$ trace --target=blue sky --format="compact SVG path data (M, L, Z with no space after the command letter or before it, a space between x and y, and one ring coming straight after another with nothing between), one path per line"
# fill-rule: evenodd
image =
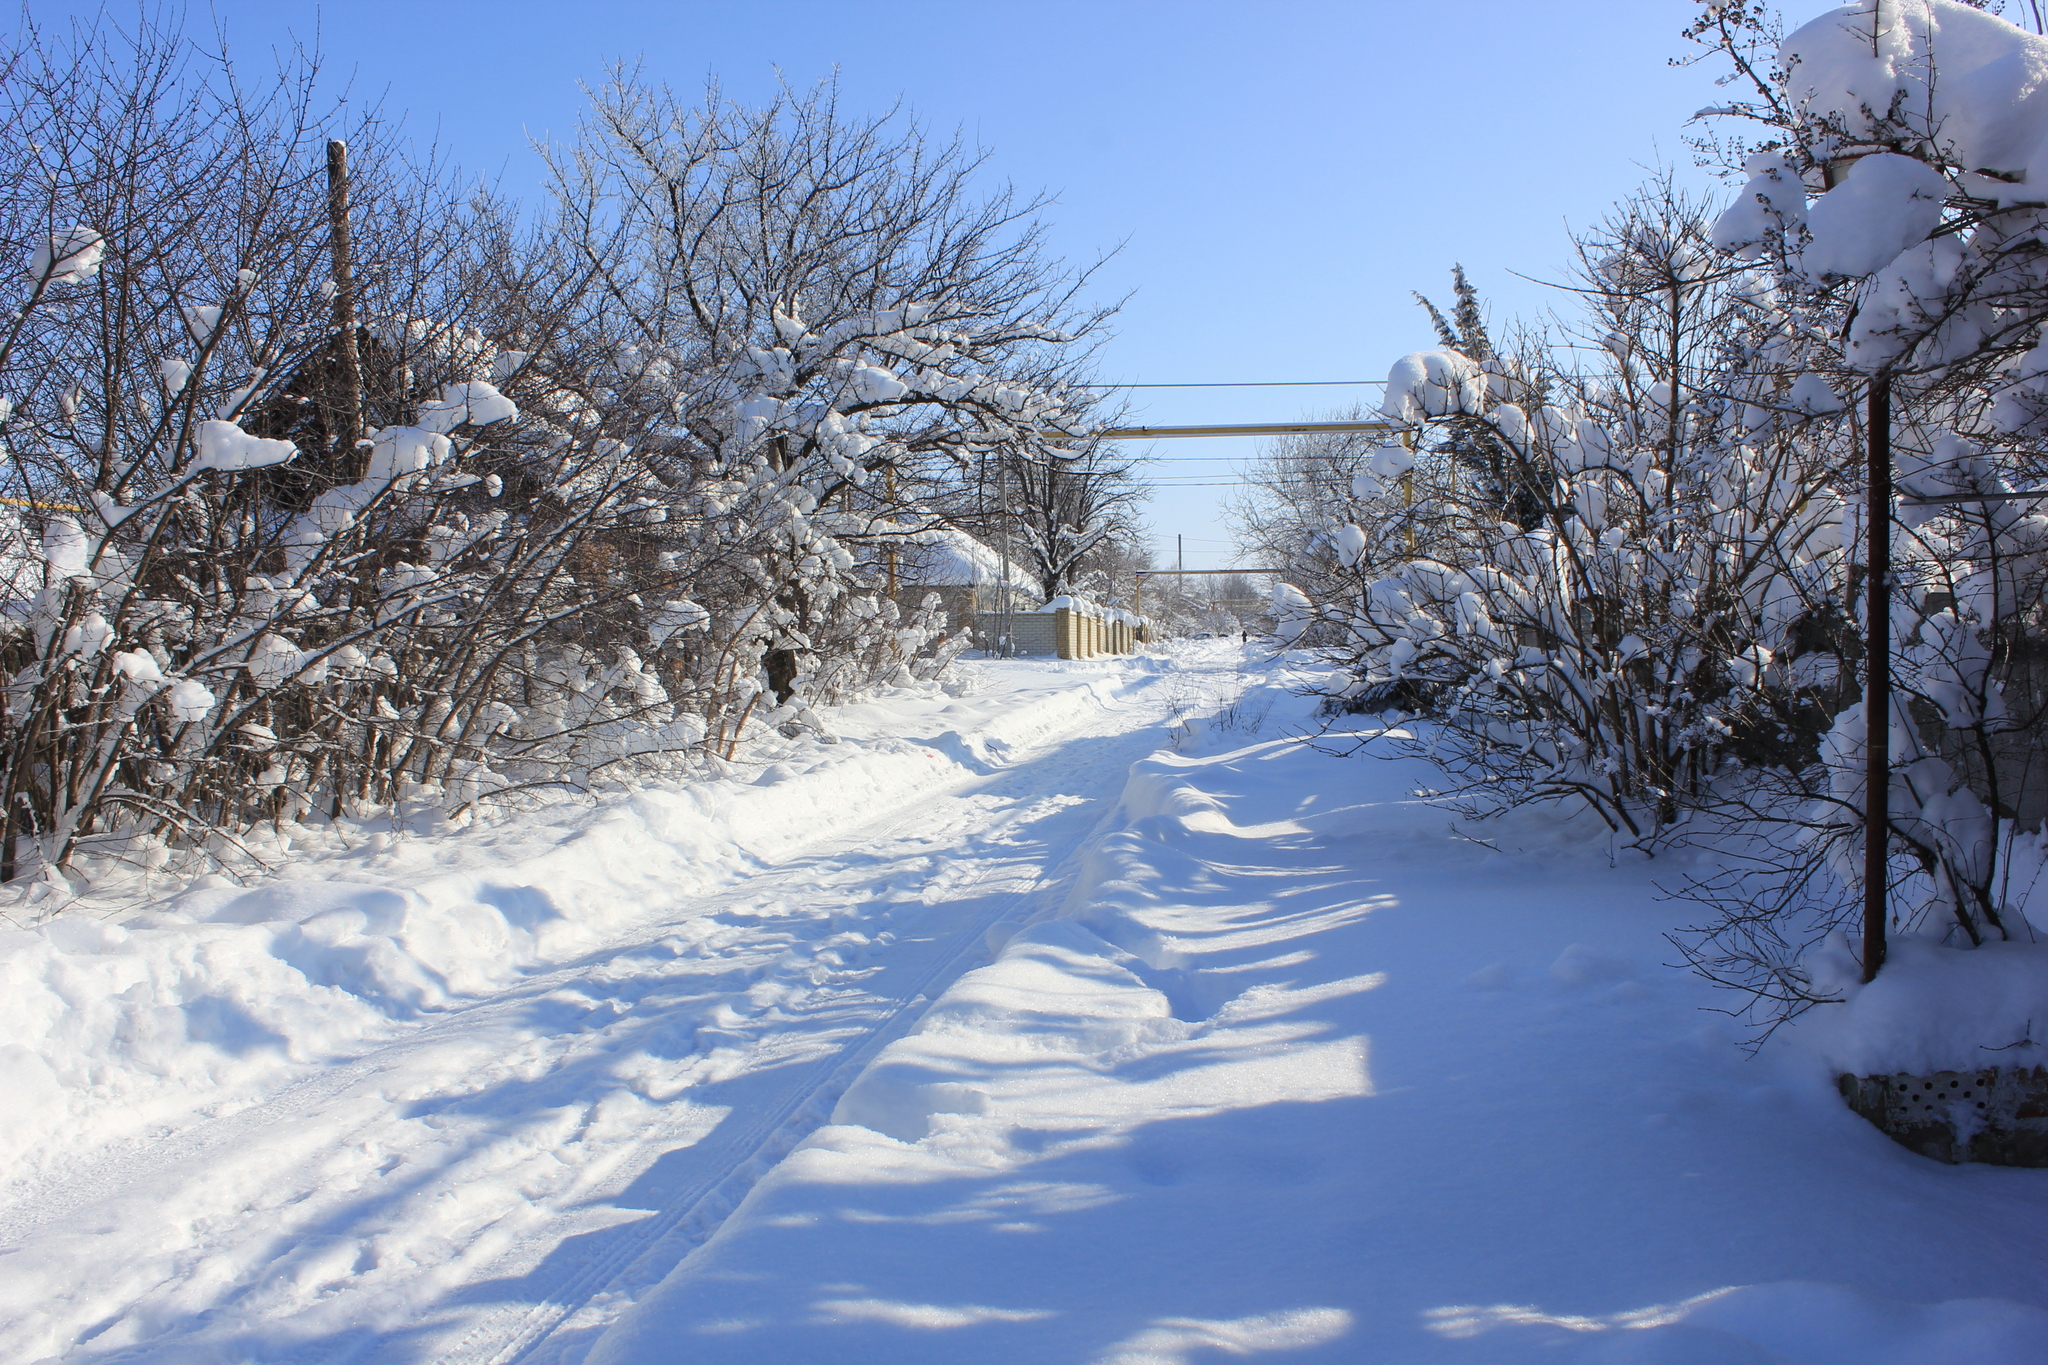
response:
M1460 3L1274 0L1261 4L1121 0L855 4L817 0L567 4L215 0L214 11L249 60L291 35L319 39L331 70L397 111L466 167L501 174L507 191L530 195L538 177L526 138L571 130L588 80L622 57L685 89L715 73L735 97L839 72L846 101L867 109L902 100L928 122L988 147L993 174L1057 194L1055 244L1072 258L1121 249L1100 276L1105 294L1134 294L1101 361L1104 378L1128 382L1379 379L1399 354L1433 339L1410 290L1446 297L1450 264L1462 261L1501 319L1552 307L1558 296L1511 273L1560 278L1568 224L1588 224L1660 160L1702 185L1683 142L1686 117L1714 99L1711 69L1671 69L1696 5L1667 0L1464 0ZM1138 391L1139 417L1152 423L1286 420L1373 393L1339 388ZM1157 493L1148 516L1165 557L1184 534L1191 568L1231 563L1221 487L1180 487ZM1155 446L1163 483L1225 482L1252 442L1176 441ZM31 0L44 18L87 6Z

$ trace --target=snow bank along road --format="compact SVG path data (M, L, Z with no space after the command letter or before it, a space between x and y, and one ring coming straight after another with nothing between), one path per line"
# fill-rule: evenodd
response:
M1814 1039L1794 1028L1751 1059L1708 988L1665 965L1676 908L1655 889L1684 868L1610 859L1602 842L1534 821L1494 828L1496 851L1454 839L1402 764L1334 758L1295 738L1312 720L1282 671L1241 676L1234 645L1163 661L1004 667L963 700L903 695L846 713L841 747L798 746L755 780L613 802L583 817L314 856L263 889L199 888L118 928L86 921L0 943L13 1038L6 1092L36 1099L5 1132L16 1177L0 1216L0 1359L222 1361L1197 1365L1214 1361L1805 1365L2032 1365L2048 1361L2048 1172L1938 1166L1893 1145L1842 1107Z
M986 960L988 937L1055 905L1073 853L1114 803L1130 764L1165 740L1163 723L1236 687L1238 651L1213 648L1173 668L1153 661L989 666L965 698L910 691L840 713L841 745L800 744L750 781L651 793L478 830L340 849L292 849L282 876L252 890L210 884L121 919L79 913L1 943L9 1177L0 1206L0 1360L495 1362L573 1357L626 1296L662 1278L780 1156L828 1117L848 1081L965 968Z

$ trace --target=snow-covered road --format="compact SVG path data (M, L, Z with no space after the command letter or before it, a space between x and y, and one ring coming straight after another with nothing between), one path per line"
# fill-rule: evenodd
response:
M607 1319L607 1306L661 1279L790 1147L827 1119L846 1084L962 971L987 959L989 937L1055 904L1076 851L1115 802L1131 764L1162 743L1171 717L1237 687L1236 651L1213 648L1191 667L1018 665L992 670L982 692L927 718L909 703L871 709L870 731L937 720L932 738L875 742L867 755L825 749L761 773L778 855L738 857L723 876L615 914L608 940L367 1031L366 1043L240 1086L72 1161L46 1155L0 1207L7 1359L494 1362L554 1358ZM563 917L565 897L536 862L574 860L579 827L471 893L514 924ZM345 859L350 906L398 899L443 838L418 844L383 875ZM277 1050L282 1030L236 1015L218 1051ZM646 857L629 839L611 839L583 857ZM285 922L305 916L304 891L268 903ZM254 918L212 908L201 923ZM174 1003L197 1035L190 998ZM835 831L805 842L805 826Z
M1668 963L1675 906L1657 887L1683 878L1686 857L1612 859L1603 835L1534 815L1490 827L1496 850L1461 840L1413 790L1433 774L1408 762L1337 757L1290 737L1313 719L1275 678L1173 748L1135 764L1112 825L1092 846L1062 915L1020 931L993 964L971 971L853 1085L828 1125L765 1178L712 1238L596 1342L587 1364L1206 1365L1242 1358L1358 1365L2039 1365L2048 1361L2048 1171L1942 1166L1901 1149L1845 1109L1820 1056L1795 1027L1752 1058L1721 994Z
M117 923L77 914L0 941L0 1093L17 1106L0 1132L0 1360L593 1365L1205 1365L1236 1358L1374 1365L2048 1365L2048 1172L1936 1165L1893 1144L1842 1106L1816 1034L1802 1022L1750 1057L1719 993L1669 964L1670 885L1690 856L1614 857L1605 838L1533 813L1491 827L1492 849L1460 838L1412 789L1430 774L1408 762L1335 757L1300 738L1316 721L1289 674L1218 642L1166 659L991 667L965 697L908 692L838 713L844 744L796 743L763 771L465 830L330 848L305 831L274 882L187 889Z

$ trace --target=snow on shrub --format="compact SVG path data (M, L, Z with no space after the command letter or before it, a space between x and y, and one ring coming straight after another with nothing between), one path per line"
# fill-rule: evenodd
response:
M1393 365L1383 412L1409 432L1413 469L1359 468L1314 535L1333 561L1310 595L1291 588L1279 604L1283 639L1314 639L1351 675L1332 703L1420 714L1407 745L1443 771L1440 797L1474 817L1552 799L1586 805L1638 846L1723 836L1720 873L1689 888L1713 913L1680 944L1707 975L1752 991L1772 1019L1839 995L1805 951L1853 916L1861 879L1864 403L1873 373L1890 378L1896 490L1910 500L1893 512L1891 880L1895 925L1977 945L2022 933L2048 793L2048 706L2033 675L2048 572L2048 517L2002 496L2039 480L2048 428L2048 264L2039 252L2039 182L2048 178L2048 112L2017 74L2048 64L2048 40L1949 0L1872 0L1835 9L1776 47L1760 11L1710 6L1692 30L1764 85L1737 112L1769 124L1759 145L1730 148L1746 182L1718 216L1656 185L1578 242L1587 317L1571 353L1497 355L1462 280L1456 324L1431 310L1442 344Z
M1483 332L1460 338L1478 357L1446 349L1403 357L1389 373L1387 410L1408 423L1418 453L1386 447L1354 485L1353 518L1398 478L1412 480L1412 497L1329 533L1343 585L1313 605L1333 657L1351 673L1345 705L1393 704L1436 722L1419 744L1454 780L1444 793L1473 815L1556 798L1585 802L1631 839L1651 840L1709 791L1727 761L1741 750L1812 751L1834 698L1780 683L1775 662L1843 646L1811 626L1847 588L1848 557L1815 523L1842 475L1847 446L1803 409L1826 407L1810 386L1794 398L1771 364L1730 372L1716 368L1740 347L1785 346L1789 320L1737 297L1738 272L1703 270L1707 220L1672 194L1652 194L1624 206L1581 246L1587 289L1604 324L1630 327L1612 374L1569 378L1549 355L1496 356ZM1776 435L1749 421L1756 404L1732 399L1748 392L1787 416ZM1305 630L1301 605L1285 605L1289 631Z
M252 436L230 420L208 420L199 423L194 437L195 455L190 467L193 472L210 470L227 473L266 468L289 461L297 452L291 442Z
M0 745L8 755L0 873L44 914L98 855L160 865L167 849L223 849L254 824L468 804L718 765L786 724L824 729L817 708L876 686L934 677L971 639L933 594L892 596L896 548L955 517L987 450L1052 468L1086 435L1091 392L1071 382L1098 317L1070 310L1071 272L1037 255L1019 219L962 214L969 163L879 119L853 135L827 93L675 114L640 130L676 154L584 188L624 213L681 213L696 248L682 261L618 244L664 240L659 223L560 257L519 245L431 177L385 176L399 150L366 127L348 140L361 177L352 225L362 269L345 297L331 253L325 139L305 85L252 110L227 86L111 103L126 121L111 158L61 106L66 82L23 89L22 125L51 128L50 154L103 180L50 183L14 207L20 342L0 357L0 389L20 400L8 430L20 554L3 558L8 705L0 710ZM620 90L586 133L587 169L623 152L627 125L668 95ZM151 216L106 227L125 268L108 272L99 229L47 227L84 217L83 203L131 202L141 186ZM1105 534L1100 518L1073 515L1050 547L1063 574ZM835 184L826 197L762 201L748 177L778 159L787 183ZM579 233L577 171L563 165L557 236ZM678 277L719 304L688 317L669 311Z
M1480 410L1486 391L1486 381L1477 363L1452 349L1415 352L1401 358L1389 372L1382 411L1395 421L1408 422Z
M96 275L105 257L105 241L100 232L78 224L46 237L32 250L26 272L38 285L80 283L90 280Z
M1814 277L1858 277L1876 273L1910 248L1926 240L1939 223L1949 186L1940 172L1918 160L1893 153L1875 153L1854 159L1840 184L1813 204L1808 215L1810 239L1800 256L1801 266Z
M483 426L515 419L518 414L517 405L490 383L477 381L446 385L434 399L422 405L417 424L427 431L444 435L463 425Z

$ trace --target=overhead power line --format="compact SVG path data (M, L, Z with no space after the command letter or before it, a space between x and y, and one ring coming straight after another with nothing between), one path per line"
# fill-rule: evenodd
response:
M1397 432L1404 428L1383 420L1355 421L1306 421L1260 424L1141 426L1110 428L1097 433L1104 440L1132 440L1172 438L1254 436L1333 433Z
M1173 388L1293 387L1298 386L1321 387L1348 386L1384 386L1386 380L1340 380L1336 381L1254 381L1094 384L1075 385L1075 387L1105 390Z

